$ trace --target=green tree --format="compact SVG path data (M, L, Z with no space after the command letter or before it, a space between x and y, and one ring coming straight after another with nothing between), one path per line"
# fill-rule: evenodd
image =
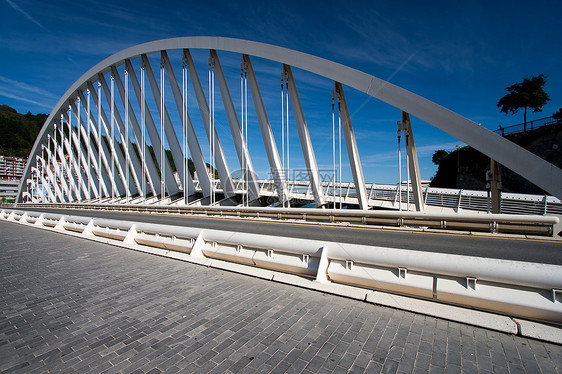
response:
M527 112L527 108L532 109L534 113L542 111L542 107L550 100L548 94L542 89L546 82L546 77L543 73L537 76L530 78L524 78L523 82L514 84L506 88L509 93L500 99L496 107L501 108L501 112L515 114L522 108L524 108L524 129L526 132Z
M442 159L446 157L446 156L450 153L446 151L441 149L436 151L432 157L432 161L435 165L439 165Z
M558 123L562 122L562 108L561 108L556 112L552 116L557 122Z

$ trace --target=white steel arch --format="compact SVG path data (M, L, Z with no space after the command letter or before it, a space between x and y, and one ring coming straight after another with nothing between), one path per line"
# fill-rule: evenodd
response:
M238 53L244 56L244 61L251 71L250 55L278 62L288 67L295 67L333 80L343 91L343 85L356 89L402 110L409 122L409 115L414 116L432 125L469 145L512 170L558 198L562 198L562 170L524 149L468 119L420 96L371 75L329 60L285 48L262 43L238 39L219 37L182 37L155 41L134 46L119 52L105 59L90 69L71 86L58 102L46 121L38 136L28 159L18 196L18 202L22 201L27 180L31 178L32 170L39 170L35 165L35 160L42 150L42 144L46 144L53 123L62 115L78 96L84 101L83 93L87 90L94 91L93 83L108 73L114 73L116 68L126 64L127 71L132 69L130 61L140 57L144 64L149 63L145 55L173 50L204 49L214 51L225 51ZM118 175L123 179L123 168L132 167L135 176L141 175L138 164L124 165L122 150L101 144L100 148L104 157L104 164L108 158L117 160L119 169ZM364 192L364 180L355 176L355 184L360 206L366 208ZM166 188L170 196L178 191L175 182L170 179L166 171ZM269 155L271 165L278 165L279 155L274 155L278 151L272 148ZM237 144L240 159L246 157L247 152L245 144ZM179 156L185 157L175 144L172 157L176 163ZM284 200L288 192L278 183L277 188L279 197ZM159 91L154 85L152 73L149 66L149 78L154 94ZM252 96L259 92L256 81L251 81ZM168 160L155 160L169 170ZM199 161L197 173L201 176L203 166ZM120 190L124 189L123 183L116 177ZM264 112L262 116L267 130L268 122ZM101 118L103 125L107 127L109 120ZM234 142L240 142L240 136L233 136ZM166 112L165 119L168 127L169 116ZM162 59L161 66L165 65L167 57ZM91 112L92 124L96 116ZM359 176L360 165L352 165L357 168ZM322 200L317 191L316 200ZM348 148L348 152L355 152L355 149ZM228 174L221 179L228 180ZM279 175L280 181L283 182L283 176ZM226 173L221 169L221 177ZM278 174L279 170L273 170L274 174ZM107 174L108 165L104 165ZM87 174L94 174L90 169ZM216 144L220 144L217 137ZM96 181L97 185L103 181Z

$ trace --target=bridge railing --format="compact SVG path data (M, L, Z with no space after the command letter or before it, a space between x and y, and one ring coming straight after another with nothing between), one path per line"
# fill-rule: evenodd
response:
M553 116L548 116L550 117L546 117L514 125L503 127L500 125L499 129L493 131L502 136L524 132L536 129L545 126L553 125L558 123L562 123L560 120L556 120Z
M376 303L376 289L444 303L460 305L521 317L558 323L562 323L562 266L555 265L427 252L395 248L281 237L235 232L61 215L15 210L1 210L0 219L31 225L118 245L146 252L162 255L315 289L322 289L322 284L331 283L350 285L358 288L352 293L358 298ZM300 276L291 278L288 274Z
M422 190L423 200L426 206L450 208L455 211L467 210L477 212L488 212L491 207L491 198L486 191L443 188L424 186ZM562 201L554 196L500 192L501 213L541 215L547 214L562 215ZM407 209L408 195L408 188L404 184L400 195L398 186L394 185L374 184L366 184L366 190L370 205L397 209L400 200L404 209ZM334 198L347 204L350 198L356 198L356 193L354 182L338 184L334 187L330 182L323 182L324 197L332 202ZM289 181L289 187L293 194L294 199L302 199L312 203L312 197L308 191L308 181ZM268 180L260 180L260 185L263 191L274 193L273 182ZM409 199L412 209L414 200L412 187L409 191Z
M473 231L479 232L507 233L550 236L554 235L554 226L559 222L559 218L554 216L507 214L473 214L437 213L401 211L338 209L282 208L211 206L186 206L123 204L83 204L62 203L58 204L49 204L49 208L99 210L150 213L197 215L225 217L258 218L285 220L298 220L312 222L337 223L353 223L380 226L415 227L433 229ZM45 207L41 204L25 204L26 208Z

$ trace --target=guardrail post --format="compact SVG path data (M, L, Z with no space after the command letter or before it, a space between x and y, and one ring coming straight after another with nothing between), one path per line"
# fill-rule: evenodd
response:
M8 214L7 220L14 221L15 221L15 212L13 209L9 215Z
M317 282L326 283L330 282L329 281L327 277L328 266L329 264L328 254L328 250L327 246L320 247L321 253L316 279Z
M553 301L555 303L557 302L562 303L562 289L552 289Z
M466 278L466 288L469 289L469 288L475 290L476 290L477 278L468 276Z
M27 212L23 212L25 213L20 217L19 222L22 223L27 223L27 219L28 215Z
M134 224L133 224L128 231L127 235L126 236L123 241L123 243L130 244L136 244L135 237L136 237L138 233L136 229L136 225Z
M201 231L197 237L193 245L192 246L190 254L193 257L199 258L203 258L205 257L202 251L202 249L205 243L203 236L203 231Z
M94 237L93 231L92 231L94 227L94 219L91 219L86 226L82 233L83 236L92 237Z
M44 225L43 224L44 218L44 214L40 214L38 218L37 219L34 224L40 226Z
M66 223L65 216L61 216L58 222L53 229L61 231L65 231L64 227L65 221Z

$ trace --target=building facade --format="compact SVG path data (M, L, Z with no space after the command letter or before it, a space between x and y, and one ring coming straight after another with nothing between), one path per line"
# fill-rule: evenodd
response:
M14 202L17 195L20 180L14 180L0 179L0 202Z
M23 158L4 156L0 155L0 202L8 201L12 201L16 198L20 181L22 177L26 165L27 159Z
M26 165L27 159L25 158L14 157L2 156L0 154L0 180L18 180L22 178L24 169Z

